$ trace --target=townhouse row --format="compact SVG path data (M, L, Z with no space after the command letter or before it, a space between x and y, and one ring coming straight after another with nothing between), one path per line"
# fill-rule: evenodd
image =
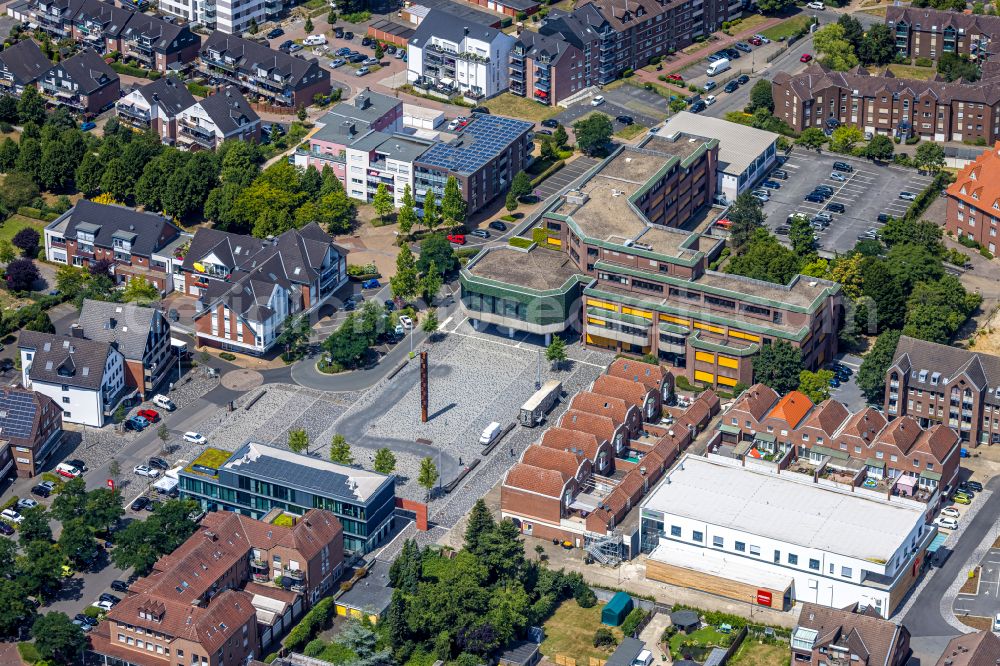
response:
M49 61L34 41L26 39L0 52L0 93L19 97L28 86L36 88L49 105L63 107L88 119L112 107L120 96L120 77L95 51L86 49L55 64Z

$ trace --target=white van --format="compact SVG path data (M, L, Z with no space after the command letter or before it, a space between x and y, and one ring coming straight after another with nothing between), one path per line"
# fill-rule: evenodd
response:
M707 76L711 77L728 70L732 67L729 59L724 58L716 61L710 64L706 71Z
M501 431L501 423L491 422L484 430L480 438L480 444L486 446L492 443L499 435Z
M152 402L156 405L170 412L174 411L176 409L176 405L167 397L161 394L157 394L152 398Z
M72 465L65 463L59 463L55 469L56 473L61 476L72 479L82 475L82 471Z
M651 666L653 661L652 653L649 650L643 649L637 656L633 662L632 666Z
M312 46L323 45L327 43L327 37L321 33L317 35L309 35L303 40L303 44L307 46Z

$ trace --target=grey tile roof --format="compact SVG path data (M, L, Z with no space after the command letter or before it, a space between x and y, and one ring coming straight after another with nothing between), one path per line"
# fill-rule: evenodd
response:
M120 79L118 75L96 52L85 48L77 54L60 62L55 66L62 69L70 80L79 86L79 93L83 95L90 95Z
M890 27L902 21L914 29L919 25L922 31L929 31L933 26L940 34L948 27L970 33L985 35L993 39L1000 39L1000 17L939 10L924 8L905 7L896 5L887 6L885 21Z
M375 92L366 87L360 91L351 101L336 104L320 121L325 125L316 133L332 132L337 136L345 135L344 126L344 121L352 121L355 126L355 131L361 132L403 103L399 99Z
M147 347L147 342L155 321L164 319L158 310L133 304L126 304L84 299L78 322L82 328L85 337L90 340L115 343L126 359L142 361ZM158 325L162 327L164 322L160 321Z
M220 91L203 99L199 103L202 108L224 135L228 135L248 125L259 123L260 119L258 115L251 107L246 99L235 86L227 85Z
M389 583L389 575L390 563L377 559L368 569L365 577L354 584L352 588L338 597L337 603L347 607L357 609L369 614L381 615L388 607L391 601L394 590Z
M588 4L582 6L572 13L557 9L550 12L542 21L539 28L539 32L545 35L558 36L577 47L583 49L594 40L599 38L598 29L606 22L594 5Z
M561 58L573 45L560 37L547 35L529 30L523 30L517 37L517 42L524 50L524 54L528 57L535 59L542 57L549 57L553 65L557 64Z
M150 40L153 49L159 52L172 53L200 43L200 37L191 31L190 27L168 22L159 17L135 12L122 31L121 36L125 39L133 39L146 38Z
M92 21L101 25L104 37L118 37L126 25L134 17L134 12L101 0L85 0L74 17L74 23L83 24L88 21Z
M95 237L95 245L108 248L113 247L112 238L115 232L135 232L138 238L132 243L132 253L143 256L149 256L178 235L181 231L165 218L158 214L138 211L123 206L100 204L81 198L72 209L49 225L53 228L65 224L64 237L75 238L78 226L82 224L95 225L99 227Z
M224 57L232 58L242 74L256 75L256 69L261 68L269 73L277 73L283 76L289 76L289 84L292 89L309 86L322 79L330 80L329 72L321 68L315 58L303 59L233 35L215 31L202 44L201 53L216 51Z
M631 666L637 656L645 647L644 642L635 638L625 637L606 662L606 666Z
M432 9L422 21L409 41L411 45L422 47L434 37L447 40L452 42L461 43L466 37L490 43L503 33L487 24L473 22L465 18L441 9Z
M105 368L109 355L118 353L110 343L24 330L19 335L18 348L34 350L29 373L30 380L54 384L64 384L82 389L97 390L101 387Z
M15 83L23 86L34 82L41 78L52 67L52 63L48 60L34 41L30 39L25 39L0 52L0 71L7 71L12 75Z
M477 24L499 28L501 24L501 16L476 8L470 4L463 2L456 2L452 0L418 0L417 6L422 6L431 11L437 10L446 12L453 16L457 17L468 25Z
M196 99L188 90L184 84L171 76L165 76L155 81L136 89L150 105L158 103L164 107L172 117L196 103Z
M918 372L918 378L908 380L910 385L922 383L931 387L930 380L935 373L939 373L940 385L960 375L964 373L979 390L988 389L992 391L1000 388L1000 357L990 354L969 351L946 345L926 341L906 336L901 336L891 366L899 368L901 372ZM926 381L919 382L920 371L926 371Z

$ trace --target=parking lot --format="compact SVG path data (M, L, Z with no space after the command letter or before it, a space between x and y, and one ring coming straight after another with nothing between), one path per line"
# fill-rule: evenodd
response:
M541 200L549 198L581 176L599 163L599 160L586 157L579 157L571 162L544 181L534 189L534 194Z
M968 594L960 593L954 603L954 610L957 617L968 616L982 617L992 619L1000 610L1000 548L991 548L986 554L980 564L981 568L978 589L975 594Z
M883 226L877 221L880 214L897 217L905 213L911 202L899 198L903 191L918 194L933 180L931 176L922 175L911 169L892 166L879 166L867 161L834 154L822 154L796 149L787 159L782 167L788 174L788 180L778 181L782 188L770 191L771 199L764 206L770 228L774 229L786 223L787 218L794 213L803 213L811 218L831 204L840 203L845 207L845 213L832 213L833 221L827 228L815 231L821 249L829 253L842 253L851 250L866 230ZM823 203L808 202L803 199L818 185L826 185L833 189L833 195ZM833 164L838 161L848 163L854 168L853 172L843 174L844 182L832 178Z
M830 397L842 403L852 412L860 411L867 406L867 402L861 390L856 384L857 374L862 360L859 356L848 354L841 354L836 357L835 361L842 364L851 370L852 374L847 382L841 382L839 386L830 389Z
M554 118L565 126L570 128L575 121L593 111L604 113L612 119L615 131L622 129L623 125L615 120L619 115L632 116L635 123L647 127L654 127L666 118L666 100L657 94L635 86L626 84L612 90L601 92L606 101L599 106L593 107L589 97L571 106Z

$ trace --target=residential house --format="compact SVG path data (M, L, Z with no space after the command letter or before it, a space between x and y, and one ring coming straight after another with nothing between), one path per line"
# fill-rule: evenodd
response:
M161 310L132 303L125 304L84 299L78 323L71 327L71 335L114 344L124 357L126 385L137 390L143 400L149 400L177 365L177 360L171 348L170 326Z
M84 0L72 19L72 38L78 43L99 53L103 54L120 51L122 32L136 14L131 10L103 0Z
M179 25L159 17L136 12L129 20L120 34L118 50L124 58L136 60L142 67L164 73L177 70L192 62L198 55L200 47L200 37L192 31L189 25Z
M889 6L886 13L885 24L893 33L897 53L908 60L915 58L926 58L936 61L943 55L947 53L968 57L973 60L985 60L998 52L995 40L1000 39L1000 17L915 7Z
M86 0L29 0L21 12L22 16L58 41L72 36L72 21Z
M163 13L193 22L199 23L209 29L228 34L238 35L248 32L252 24L262 25L266 22L278 19L286 6L285 0L266 0L262 3L245 0L237 0L225 3L212 2L208 3L195 0L161 0L157 5L157 9ZM147 0L126 0L143 2Z
M873 607L862 609L856 604L840 609L808 603L803 604L798 623L792 633L791 650L793 662L819 666L823 664L844 662L866 666L904 666L912 652L909 647L910 633L905 626L883 619Z
M0 52L0 92L19 97L26 86L34 86L51 68L52 64L32 39L24 39Z
M554 106L559 102L578 93L591 85L587 80L585 68L586 59L580 48L558 36L545 35L531 30L522 30L517 33L517 40L511 49L509 61L509 82L510 92L546 105Z
M32 477L41 473L53 452L57 450L62 439L62 409L47 395L15 386L0 388L0 447L8 451L0 456L0 473L7 475L9 468L4 458L12 459L17 477Z
M316 58L300 58L239 37L216 30L202 44L200 55L201 70L209 76L220 78L240 88L255 101L260 99L276 105L296 107L311 105L316 95L328 95L331 90L330 72L322 68Z
M183 82L172 76L165 76L155 81L136 88L120 99L116 105L116 113L119 121L141 132L151 130L159 136L164 143L175 143L178 137L178 122L181 112L195 105L196 101Z
M63 421L101 428L122 402L136 393L126 385L123 354L111 343L24 330L20 333L18 342L23 386L49 397L61 408Z
M993 147L986 150L959 171L954 182L947 187L947 209L945 219L945 230L959 238L969 238L995 254L1000 243L997 236L1000 213L1000 189L995 185L1000 177L1000 140Z
M144 279L164 294L173 291L174 251L190 237L182 234L180 229L163 216L116 205L99 204L82 198L68 211L45 227L45 242L46 258L51 262L80 266L88 266L97 261L109 261L113 267L112 278L118 284L124 284L134 278Z
M961 634L950 641L935 666L995 666L1000 659L1000 639L992 632L987 629L968 634Z
M468 100L481 100L493 97L509 88L509 57L516 39L494 28L469 22L450 12L434 9L420 24L409 41L407 52L407 80L418 88L436 87L442 90L461 92Z
M192 150L208 149L213 150L219 147L224 141L233 140L258 142L260 138L261 126L260 118L236 86L228 85L221 90L199 101L180 112L177 117L178 136L177 141L179 146Z
M73 111L91 117L112 106L120 96L120 80L118 75L95 51L84 49L78 53L53 65L37 83L42 95L50 104L64 106Z
M210 229L199 229L185 254L178 285L186 294L198 296L198 311L193 318L199 344L255 355L264 354L273 347L284 323L290 315L307 314L316 310L338 289L346 283L346 250L334 244L332 238L314 222L299 229L289 230L270 242Z
M626 358L618 358L611 363L607 370L607 374L612 376L631 380L642 384L649 389L657 391L660 396L660 403L665 405L674 392L674 377L660 365L642 362Z

